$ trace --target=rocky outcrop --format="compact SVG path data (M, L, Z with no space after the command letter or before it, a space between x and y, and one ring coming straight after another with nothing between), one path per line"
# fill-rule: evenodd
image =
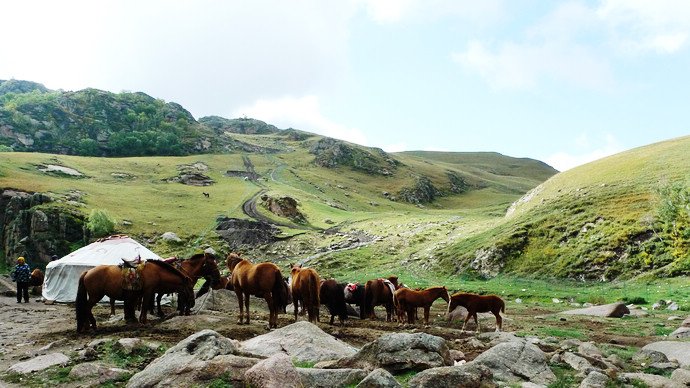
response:
M427 177L419 177L416 182L415 186L412 187L404 188L398 192L398 197L407 202L415 204L421 204L433 202L433 200L442 194L432 183Z
M52 255L62 256L70 252L72 244L84 241L85 235L84 224L85 220L83 215L69 207L61 206L55 206L56 200L50 196L40 193L33 193L10 189L2 189L0 196L0 238L8 265L15 265L14 260L20 256L26 257L31 267L42 267L49 262Z
M394 170L400 163L382 150L377 148L367 148L344 142L336 139L326 137L321 139L312 146L309 152L315 155L314 164L320 167L331 168L335 168L339 166L346 166L370 174L389 176L393 174Z
M297 209L298 201L291 197L285 197L275 198L264 194L261 198L262 202L262 206L277 216L291 219L300 222L304 222L306 217Z
M239 247L250 246L255 247L275 241L279 233L281 232L279 228L268 223L260 221L244 220L233 218L226 218L220 221L216 229L216 233L233 247Z

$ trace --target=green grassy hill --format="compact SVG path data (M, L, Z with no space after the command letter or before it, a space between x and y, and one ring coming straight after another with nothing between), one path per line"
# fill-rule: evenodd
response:
M250 118L230 119L212 116L195 120L183 107L138 93L114 94L93 89L74 92L51 91L34 82L0 80L0 152L0 183L0 187L46 193L55 200L42 207L66 208L87 218L93 210L105 210L117 221L115 233L128 233L153 248L160 255L183 255L209 245L222 252L241 247L256 260L306 263L326 275L362 279L390 274L406 275L423 283L443 276L489 278L506 273L579 279L629 278L640 275L667 276L690 274L690 165L686 161L690 145L690 137L679 138L618 154L562 173L541 162L491 153L402 152L393 154L293 129L284 130ZM242 204L260 194L266 198L293 197L303 218L286 220L257 205L259 214L284 225L278 242L236 247L213 232L223 218L246 218ZM160 236L171 230L184 240L179 245L163 242ZM191 177L204 179L206 187L179 183ZM107 158L103 155L141 155L137 157Z
M690 164L686 161L690 150L690 137L682 137L620 153L556 175L534 189L511 208L507 217L493 227L473 238L465 240L444 250L443 266L448 269L484 274L499 272L512 272L550 276L595 279L629 278L642 274L657 276L670 276L690 273Z

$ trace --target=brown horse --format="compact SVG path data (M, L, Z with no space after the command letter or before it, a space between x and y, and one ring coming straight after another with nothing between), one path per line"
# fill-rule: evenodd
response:
M363 306L364 312L363 316L368 317L372 319L376 319L374 308L375 306L382 305L386 308L386 321L390 322L392 317L393 307L393 293L398 287L398 276L392 276L386 279L393 285L393 291L384 279L376 279L368 280L365 285L364 300L364 304Z
M231 278L230 283L238 298L239 308L238 324L242 324L243 313L246 306L246 324L250 323L249 301L251 294L265 299L269 308L269 328L277 328L277 318L279 309L284 311L286 305L285 284L280 270L275 264L267 263L252 264L247 260L240 257L239 253L234 252L229 254L226 259L226 263L231 273Z
M191 278L194 284L202 277L206 279L213 289L220 289L219 284L221 276L214 256L210 253L200 253L194 255L188 259L183 259L175 258L172 260L166 260L182 273ZM181 315L190 315L191 305L185 304L183 298L180 298L178 302L178 309ZM157 312L159 316L163 316L161 305L161 301L163 294L159 293L156 298Z
M448 312L452 311L459 306L465 307L468 311L462 327L463 332L470 317L474 317L475 323L477 327L477 332L481 331L480 330L477 317L477 312L490 312L496 317L496 327L495 331L500 331L502 328L502 319L500 313L501 312L505 313L505 303L501 298L495 295L479 295L468 293L458 293L451 296L450 302L448 306Z
M291 272L292 279L291 284L291 291L294 308L295 321L297 321L298 310L299 302L302 302L307 313L309 322L314 323L318 321L320 302L319 296L320 286L320 281L318 273L312 269L302 269L300 265L291 265Z
M34 269L30 274L29 287L32 287L32 293L36 294L40 294L41 292L41 288L43 284L44 280L44 273L38 269Z
M129 290L123 284L122 268L114 265L103 265L84 271L80 276L76 300L77 332L91 328L96 329L96 321L91 311L94 305L107 295L110 299L125 300L125 320L130 321L134 320L134 305L139 297L143 298L143 303L152 303L155 292L180 292L182 298L193 300L193 285L192 280L167 263L155 260L146 262L137 272L140 279L141 287L137 290ZM139 320L142 325L148 324L147 315L147 309L142 309Z
M445 286L442 287L432 287L425 290L419 291L412 290L408 288L401 288L396 291L393 296L394 305L398 312L398 319L401 324L404 320L404 314L407 313L407 322L411 324L415 323L416 310L420 307L424 308L424 322L425 326L429 326L429 315L430 307L436 299L441 298L449 304L450 296Z

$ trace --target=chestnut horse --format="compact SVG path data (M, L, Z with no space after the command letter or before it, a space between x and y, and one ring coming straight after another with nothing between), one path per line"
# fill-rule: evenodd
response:
M152 303L155 292L180 292L182 297L193 301L193 285L192 280L167 263L155 260L146 262L137 272L141 280L141 286L139 290L129 290L123 286L122 268L114 265L101 265L85 271L80 275L76 300L77 333L90 328L96 329L96 320L91 311L94 305L107 295L110 299L125 300L125 319L129 321L134 320L134 307L138 298L142 297L144 303ZM142 325L148 324L147 315L147 309L142 309L139 320Z
M384 305L386 309L386 321L390 322L392 317L393 305L393 293L398 287L398 276L392 276L386 279L393 285L393 291L383 279L376 279L368 280L365 285L364 302L363 308L364 310L364 316L372 319L376 319L374 307L380 305Z
M502 328L502 319L500 313L501 312L505 313L505 303L501 298L495 295L479 295L468 293L458 293L451 296L450 302L448 306L448 313L449 313L459 306L465 307L468 311L461 330L464 331L467 323L470 317L474 317L475 323L477 327L477 332L481 331L480 330L477 317L477 313L490 312L496 317L496 327L495 331L499 332Z
M300 265L291 265L291 291L294 308L295 321L297 321L298 310L299 302L302 302L307 313L309 322L314 323L318 321L320 302L319 294L320 290L320 281L318 273L312 269L302 269Z
M430 307L436 299L441 298L449 304L450 296L445 286L441 287L432 287L425 290L419 291L412 290L408 288L401 288L396 291L393 296L394 305L398 313L398 321L403 324L405 312L407 315L407 322L411 324L415 323L416 310L420 307L424 308L424 322L425 326L429 326L429 315Z
M319 319L319 304L320 306L319 294L321 283L318 272L310 268L302 269L302 264L297 265L293 265L289 272L293 279L290 283L290 291L292 294L292 303L295 308L295 322L297 322L297 310L301 301L304 306L309 322L316 323Z
M39 294L42 292L40 291L44 281L44 273L38 269L34 269L30 274L29 287L32 287L32 292L35 294Z
M231 272L231 278L228 288L231 285L236 294L238 299L239 309L238 324L242 324L243 313L246 306L246 324L250 323L249 301L251 295L262 297L265 299L269 308L269 328L277 328L277 318L279 310L284 310L286 305L286 287L280 270L274 263L266 263L252 264L247 260L240 257L239 253L235 252L228 254L226 262L228 268Z

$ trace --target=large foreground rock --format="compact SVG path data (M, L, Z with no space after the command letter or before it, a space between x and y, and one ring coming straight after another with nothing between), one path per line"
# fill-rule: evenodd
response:
M666 355L669 360L676 359L682 367L690 366L690 342L674 341L659 341L644 346L641 350L652 350L660 352Z
M255 337L241 343L241 349L243 353L262 357L269 357L277 353L283 353L289 356L296 362L317 362L325 360L334 360L355 354L355 350L347 344L324 332L315 325L306 321L300 321L260 336Z
M574 315L584 315L602 317L614 317L619 318L631 313L627 306L623 303L616 303L572 310L566 311L561 312L560 314Z
M162 356L152 362L143 370L132 377L126 387L154 387L187 386L203 381L213 380L227 373L231 376L241 375L237 379L242 380L244 372L260 360L234 356L238 353L237 343L220 335L215 331L206 329L194 334L180 342L171 348ZM241 372L232 372L239 369Z
M412 378L408 383L408 387L413 388L492 388L498 386L493 380L493 376L489 368L480 364L470 363L465 365L434 368L423 371Z
M518 382L525 380L539 384L547 385L556 380L556 377L547 364L546 356L536 345L529 343L523 339L520 339L509 342L501 343L491 348L478 356L472 363L483 365L489 368L497 379L512 382Z
M344 368L350 368L365 369L371 371L378 368L383 368L394 373L412 370L419 371L430 368L452 365L453 361L448 346L443 338L423 333L389 333L383 335L375 341L365 345L354 355L341 359L329 367L329 369Z
M245 386L257 388L301 388L303 385L299 375L289 356L283 353L277 353L269 358L261 361L245 372Z
M301 368L297 368L297 371L300 375L303 386L313 388L324 388L345 387L354 385L361 381L367 376L368 372L361 369L335 369Z

